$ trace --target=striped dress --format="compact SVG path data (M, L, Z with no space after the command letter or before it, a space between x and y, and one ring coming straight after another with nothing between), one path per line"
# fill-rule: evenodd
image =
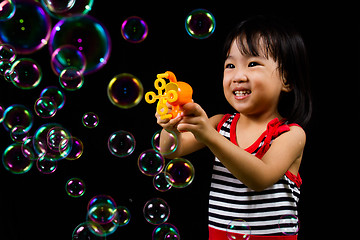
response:
M302 182L299 174L296 176L289 171L276 183L272 186L262 191L258 192L250 189L230 173L216 157L215 159L211 183L209 202L209 240L248 239L249 236L251 240L262 239L272 240L277 239L297 239L298 222L297 219L297 205L300 194L300 186ZM276 118L268 123L266 131L249 147L245 150L261 159L269 148L273 140L282 133L290 130L289 126L296 124L287 124L285 119L280 121ZM237 145L236 136L236 124L241 114L226 114L218 125L218 132L228 139L233 143Z

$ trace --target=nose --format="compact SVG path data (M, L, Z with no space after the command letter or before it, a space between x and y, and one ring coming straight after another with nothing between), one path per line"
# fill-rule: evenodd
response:
M248 81L248 78L245 72L243 71L238 70L233 76L232 81L233 83L237 83L246 82Z

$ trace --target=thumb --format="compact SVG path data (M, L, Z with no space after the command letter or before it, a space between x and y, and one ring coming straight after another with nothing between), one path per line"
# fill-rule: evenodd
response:
M190 115L198 115L196 114L199 110L197 109L200 108L199 105L193 102L189 102L191 103L187 103L182 106L181 109L183 112L183 113L185 116Z

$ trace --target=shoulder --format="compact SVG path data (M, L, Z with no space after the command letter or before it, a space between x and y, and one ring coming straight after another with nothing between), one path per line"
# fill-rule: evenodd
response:
M290 130L282 134L274 140L274 143L284 146L288 147L292 146L292 149L296 149L300 151L302 151L305 146L306 140L306 134L305 132L300 126L296 125L291 125L289 126Z
M218 125L221 121L225 115L223 114L218 114L216 115L215 115L210 118L209 119L211 123L214 128L217 128Z

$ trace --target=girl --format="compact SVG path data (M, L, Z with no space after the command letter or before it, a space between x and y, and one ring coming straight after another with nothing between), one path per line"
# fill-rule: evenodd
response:
M177 150L169 157L174 158L189 154L204 147L208 147L215 156L210 192L209 207L209 240L246 239L250 236L250 240L265 239L269 240L280 239L297 239L297 205L302 181L298 172L302 158L306 137L303 128L309 120L311 112L311 102L308 83L306 50L302 39L299 34L290 27L270 18L255 17L240 23L229 35L225 43L225 57L223 81L223 89L225 97L231 106L236 110L235 114L216 115L209 118L201 106L195 103L189 103L182 106L183 113L171 120L167 119L163 120L156 114L158 124L164 128L161 134L161 149L168 149L169 130L177 135L179 144Z

